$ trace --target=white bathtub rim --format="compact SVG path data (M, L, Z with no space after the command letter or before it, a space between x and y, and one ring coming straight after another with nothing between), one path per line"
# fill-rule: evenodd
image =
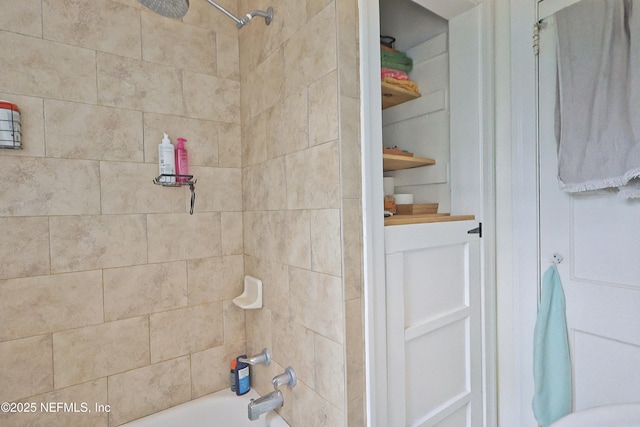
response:
M250 399L256 399L261 396L252 388L246 395L238 396L228 389L224 389L147 415L121 425L121 427L163 427L167 426L176 427L182 426L197 427L211 427L211 414L204 413L211 410L213 405L231 404L236 409L229 411L226 405L223 414L216 414L216 420L220 416L221 418L233 414L233 420L224 422L220 427L228 427L229 422L242 426L261 427L291 427L275 410L260 416L259 420L251 422L248 418L247 409ZM180 417L180 421L175 421L180 415L184 415L184 420ZM197 423L203 418L208 419L201 424Z
M599 427L609 425L619 427L640 427L640 402L629 402L627 403L605 405L586 409L572 413L554 423L549 427Z

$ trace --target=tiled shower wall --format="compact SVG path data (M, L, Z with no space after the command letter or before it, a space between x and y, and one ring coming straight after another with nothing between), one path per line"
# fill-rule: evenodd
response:
M358 17L356 0L259 1L239 0L239 10L247 10L274 5L276 16L269 28L261 23L243 28L240 34L240 52L243 172L243 216L245 263L246 272L263 278L265 309L246 312L247 348L252 353L266 347L271 348L274 362L269 368L255 370L260 393L271 391L270 379L290 364L297 371L299 382L293 390L285 389L285 405L279 412L293 426L364 427L364 377L362 303L361 165L359 134Z
M0 0L0 55L8 60L0 76L0 98L16 102L22 109L24 151L0 150L0 401L51 402L87 402L110 406L110 413L0 414L0 425L114 426L226 387L231 356L269 346L275 359L270 368L254 368L254 385L262 392L269 391L271 377L292 364L301 378L297 387L286 395L282 414L292 426L364 426L361 227L357 10L356 0L260 1L219 1L232 12L274 7L277 16L268 28L260 17L238 33L233 22L203 1L192 0L189 14L182 20L168 20L145 10L134 0ZM195 215L188 215L188 189L155 187L150 181L157 173L157 147L163 132L187 138L192 172L197 177ZM239 293L244 272L264 279L265 309L246 313L237 310L229 301Z
M87 403L92 413L44 413L26 414L0 413L0 426L115 426L228 386L228 360L245 350L245 315L230 302L240 293L244 267L243 250L239 48L236 25L205 2L192 0L189 14L182 20L167 19L145 10L134 0L0 0L0 98L18 103L22 114L24 151L0 150L0 401ZM195 215L188 214L189 188L164 188L151 183L157 172L157 147L163 132L187 138L192 172L197 177ZM95 404L110 405L110 413L93 411ZM235 0L220 2L235 13Z

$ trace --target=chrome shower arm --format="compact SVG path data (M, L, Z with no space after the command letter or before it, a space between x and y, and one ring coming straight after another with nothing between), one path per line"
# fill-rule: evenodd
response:
M209 4L213 6L219 10L230 18L235 21L238 26L244 25L242 21L230 12L223 7L211 0L206 0Z
M223 7L211 0L206 0L209 4L213 6L230 18L235 22L236 22L237 28L241 28L248 23L252 18L256 16L260 16L265 18L266 25L270 24L273 17L273 10L270 6L266 12L258 10L251 11L241 18L237 17Z
M243 24L238 24L238 28L240 28L248 23L252 19L256 16L264 17L266 25L270 24L273 17L273 8L269 7L266 12L259 10L254 10L248 13L242 18L240 20Z

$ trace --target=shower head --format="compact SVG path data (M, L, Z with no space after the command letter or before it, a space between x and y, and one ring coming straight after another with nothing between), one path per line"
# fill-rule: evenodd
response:
M181 18L185 16L189 8L189 0L137 0L142 4L153 11L163 16L170 18Z
M189 0L138 0L138 2L155 12L163 16L170 18L181 18L185 16L189 8ZM273 8L269 7L266 11L255 10L248 13L241 18L239 18L212 0L205 0L210 4L236 22L238 28L241 28L252 20L256 15L265 18L266 25L270 24L273 18Z

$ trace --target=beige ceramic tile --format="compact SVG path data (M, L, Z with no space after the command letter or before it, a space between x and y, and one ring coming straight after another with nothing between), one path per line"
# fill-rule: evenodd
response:
M245 13L253 9L258 9L266 11L271 5L274 9L274 15L271 24L267 26L262 18L256 18L252 24L246 26L239 32L241 43L241 57L242 69L254 70L258 64L262 62L272 53L281 46L284 41L293 36L298 29L306 23L306 6L303 1L295 0L281 0L275 3L268 0L262 0L258 2L251 0L240 0L239 5L239 12Z
M223 313L222 302L213 302L150 315L150 334L151 362L154 363L214 347L223 344Z
M263 283L263 306L285 317L290 317L289 296L289 288L288 269L286 265L281 263L268 261L260 258L245 256L245 273L261 279Z
M187 264L188 268L188 288L189 304L193 305L205 303L232 299L240 295L243 289L244 265L242 255L218 257L188 260Z
M298 377L302 381L308 384L315 385L315 364L319 362L315 359L314 344L314 334L311 330L296 322L291 317L284 317L276 313L272 313L273 359L286 366L293 366Z
M238 124L221 123L219 129L219 134L218 154L219 166L224 167L242 167L242 153L241 126Z
M216 76L223 78L238 81L240 80L239 63L239 41L236 35L231 36L223 34L216 34L217 69Z
M100 271L85 272L0 281L0 322L3 326L0 332L0 341L8 340L43 334L100 323L103 319L102 276Z
M315 384L315 390L324 398L340 409L344 409L345 401L345 386L344 382L345 374L345 363L344 356L345 350L342 344L339 344L320 335L314 334L315 336Z
M52 343L50 335L45 335L0 343L0 380L3 385L0 389L0 402L12 401L37 394L47 392L53 389ZM29 355L28 359L24 355Z
M340 211L337 209L327 209L323 210L315 210L311 211L311 266L312 270L341 277L342 271L342 266L341 257L342 251L341 244Z
M149 262L159 262L212 257L221 255L221 230L220 213L196 213L192 215L185 214L148 214L147 219L147 226L149 253ZM196 195L199 189L196 185Z
M337 72L333 71L323 76L309 86L309 145L316 145L337 139L339 135L338 128L338 91Z
M161 65L104 53L97 52L98 103L103 105L136 110L140 111L179 115L183 114L182 80L181 73L178 69Z
M194 25L213 30L219 33L235 37L238 35L238 30L234 21L213 7L205 1L191 1L188 13L183 19L183 22ZM216 0L216 3L238 17L236 0Z
M184 70L183 73L183 82L185 113L188 117L211 120L228 123L240 124L240 82L192 72Z
M245 310L238 307L230 300L223 301L223 311L224 333L224 343L236 342L245 340Z
M283 66L284 61L283 57L284 53L281 47L267 58L253 71L248 74L246 80L243 81L242 99L243 105L248 106L248 111L249 117L254 117L284 99L284 86L285 84ZM296 91L291 91L292 95Z
M247 310L246 317L246 336L247 352L256 351L254 350L261 351L262 348L270 348L273 357L272 326L272 321L271 323L272 314L271 310L264 308L259 310Z
M343 216L343 246L344 248L343 257L345 293L345 300L358 298L362 295L363 267L363 251L362 228L362 207L360 199L344 199L342 212Z
M189 356L163 362L150 365L145 367L109 377L108 382L108 397L112 410L109 415L109 426L119 425L185 402L191 399L190 368Z
M334 0L306 0L307 16L307 20L311 19L317 14L325 8L329 4Z
M45 39L58 41L63 43L140 59L141 40L139 14L133 9L125 5L109 0L43 0L42 4L43 12L43 33Z
M158 165L139 163L105 162L100 162L101 209L103 214L161 213L185 212L185 200L190 193L188 187L164 187L160 185L154 185L152 180L159 175Z
M366 427L366 416L364 406L364 398L359 398L352 401L348 403L348 427Z
M4 427L21 427L25 426L34 427L68 426L81 427L108 427L108 420L107 379L103 378L98 380L84 383L55 391L26 398L20 401L24 404L36 404L36 411L28 413L0 413L0 424ZM59 403L67 404L68 411L63 408L58 408Z
M45 100L45 124L47 132L46 148L48 157L54 157L72 159L114 160L138 162L143 162L142 116L140 112L76 103L49 100Z
M169 19L157 14L142 13L142 57L146 61L213 75L216 71L216 34L212 31L197 26L187 25L174 19Z
M242 211L242 188L241 169L237 168L218 168L194 167L189 171L197 179L196 190L197 197L195 207L195 212L199 212Z
M53 345L54 375L56 388L60 388L134 369L149 364L149 321L147 317L139 317L66 331L53 334Z
M358 101L348 97L342 96L340 106L340 114L341 137L340 141L341 161L342 198L360 198L362 193L361 162L361 148L359 130L359 108Z
M134 265L147 262L147 243L145 221L144 215L103 215L101 216L63 216L50 218L52 271L57 273Z
M287 208L292 209L339 208L339 155L337 142L330 142L295 153L286 156L287 179Z
M104 300L105 320L109 321L139 316L180 307L187 306L187 270L185 261L166 263L154 264L103 270L104 282Z
M134 8L140 9L147 10L149 10L148 9L136 0L111 0Z
M174 147L177 143L177 138L181 137L187 140L185 144L188 154L189 166L218 166L219 160L218 147L222 140L219 136L219 131L224 125L212 121L165 115L146 113L144 117L144 142L145 162L158 164L158 145L162 140L164 131L168 134Z
M364 326L362 308L362 298L345 301L346 333L346 352L347 374L347 397L349 402L364 396L364 387L365 383L364 372L364 351L365 353L363 334Z
M299 425L307 427L345 427L346 418L344 413L319 395L306 384L302 382L292 389L284 391L285 397L285 402L290 402L291 406L286 409L285 415L288 422L292 425Z
M267 26L262 18L256 18L255 22L242 28L238 33L240 44L240 72L243 79L276 50L280 47L284 40L283 33L286 25L284 21L287 9L292 9L289 0L281 0L277 5L270 1L261 0L258 2L252 0L248 1L242 0L238 2L238 9L240 13L246 13L251 10L258 9L266 11L269 6L274 6L274 15L271 24ZM292 6L296 9L305 6L297 2ZM298 25L304 25L304 18L298 22Z
M266 245L271 242L265 238L265 230L263 227L266 223L267 212L253 212L244 210L243 213L243 245L245 255L255 256L259 255L266 259L270 257L273 258L273 254L266 251ZM271 245L272 250L276 248Z
M280 237L278 243L285 248L286 254L286 261L288 265L309 269L311 268L311 216L309 211L302 211L292 210L290 211L285 211L285 222L282 226L282 230L278 233Z
M41 0L23 0L19 2L12 0L0 0L0 8L3 12L0 15L0 29L32 36L37 37L42 37L42 13Z
M358 26L359 22L358 15L358 2L353 0L336 0L336 11L338 30L338 45L340 94L357 99L359 98L359 52L358 47L359 43L358 36L359 31Z
M243 166L248 166L257 164L267 159L266 149L267 145L267 130L268 116L266 112L245 120L246 124L242 126L242 131L241 136L242 162Z
M289 250L293 247L292 243L287 241L289 234L286 229L287 223L286 211L273 211L251 212L243 211L244 241L245 254L257 256L267 259L284 263L288 262L289 256ZM301 239L305 236L299 236ZM300 244L297 240L296 244Z
M191 354L191 372L192 398L196 398L230 387L230 365L231 361L241 354L245 354L245 341L239 341L212 348L201 352Z
M0 156L0 181L15 183L10 186L6 186L3 191L3 202L0 208L0 215L25 216L48 215L67 215L94 214L99 212L99 189L98 185L99 171L99 163L94 161L17 157Z
M223 255L235 255L243 253L243 233L242 212L221 212L221 219L222 251Z
M9 101L15 103L19 108L21 115L20 120L22 137L21 142L22 150L4 149L0 151L0 155L13 156L21 157L19 156L41 157L45 156L44 131L44 114L43 99L6 93L0 93L0 99ZM10 4L18 4L14 2Z
M272 210L283 209L286 205L286 200L285 161L284 157L280 157L263 162L259 164L246 167L243 170L242 184L243 204L244 210Z
M49 223L46 217L22 217L20 218L0 218L0 233L3 242L0 246L0 279L45 275L50 273L49 228Z
M3 32L0 38L0 52L11 52L11 67L5 67L0 75L0 91L18 93L23 95L90 103L96 103L96 56L95 51L7 32Z
M299 30L305 26L309 20L307 12L307 5L305 1L297 0L282 0L278 8L278 17L283 23L283 27L281 31L280 40L285 41L298 36ZM272 4L272 2L267 1L268 4Z
M294 320L318 333L339 343L343 343L344 325L342 302L342 284L340 278L291 267L289 272L291 305Z
M337 68L336 33L336 21L334 4L330 4L315 16L291 38L284 44L284 70L285 90L287 96L297 91L302 87L308 85Z
M304 88L274 105L274 106L267 111L268 115L268 125L267 158L273 158L304 149L309 146L309 122L307 105L308 101L307 93L307 89Z

